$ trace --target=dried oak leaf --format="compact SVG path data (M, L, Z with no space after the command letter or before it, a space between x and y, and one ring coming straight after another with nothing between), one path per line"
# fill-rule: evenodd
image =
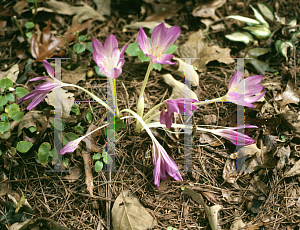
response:
M291 103L298 104L300 100L300 96L295 87L294 79L293 79L290 77L287 84L285 91L281 93L277 93L277 94L274 99L280 103L282 109L283 108L288 104Z
M128 190L126 190L121 192L121 193L117 198L113 206L112 211L112 221L114 230L139 230L150 229L154 228L157 224L156 220L152 217L150 213L145 209L136 197L131 194Z
M202 4L196 7L192 12L193 16L198 17L208 18L209 17L213 18L215 20L219 19L215 14L215 10L219 8L225 4L226 2L226 0L211 0L206 3L207 4Z
M84 80L85 80L87 69L87 63L84 63L86 64L81 65L77 68L74 70L67 70L63 68L62 69L62 81L65 83L69 83L74 84L76 85L79 81Z
M187 42L181 46L180 46L178 50L179 56L184 57L197 57L200 59L195 59L192 63L193 66L196 67L199 72L203 72L206 68L206 64L207 64L211 61L217 60L218 61L223 63L228 64L234 63L234 59L230 59L230 53L231 49L227 48L221 48L217 45L209 46L205 40L205 35L204 35L202 30L200 28L200 30L196 32L191 34Z
M71 168L69 173L71 174L65 176L64 179L67 179L70 183L75 182L76 182L81 175L82 175L82 171L81 168L79 168L76 164L75 166Z
M183 4L175 1L170 1L168 2L163 3L159 3L153 2L152 5L153 10L154 11L150 12L150 8L148 8L147 15L145 21L161 21L167 18L169 18L178 12L183 6Z
M41 7L38 8L38 12L39 11L53 12L57 14L70 15L75 15L73 19L74 20L79 23L81 23L86 20L91 19L91 18L95 20L105 21L105 18L91 7L87 4L83 2L80 2L80 6L73 6L63 2L52 0L46 2L46 3L48 7L47 8Z
M60 56L65 52L62 50L65 46L65 42L63 38L61 37L56 37L53 35L51 35L50 26L50 19L47 24L46 28L43 29L42 40L41 39L41 32L37 23L35 26L37 33L33 35L30 41L30 51L32 55L36 60L37 61L42 62L44 59L49 58L55 55ZM90 25L93 20L93 19L89 20L84 23L80 25L79 26L73 18L73 20L72 24L69 30L64 33L65 38L67 42L70 42L77 37L74 34L75 30L76 31L80 32L86 29ZM58 48L59 52L55 52Z

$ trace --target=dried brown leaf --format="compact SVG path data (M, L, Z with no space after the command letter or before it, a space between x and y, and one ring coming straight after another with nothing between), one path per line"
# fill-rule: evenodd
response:
M293 79L290 77L287 84L286 88L284 92L280 93L277 94L274 99L280 103L282 109L283 108L286 106L286 105L291 103L298 104L300 100L300 96L295 87L294 79Z
M237 170L236 169L235 161L233 160L227 160L224 167L223 172L223 179L227 182L232 184L236 182L238 174Z
M18 64L16 64L12 66L8 71L4 72L1 72L0 70L0 80L4 78L8 78L9 79L14 83L16 82L19 72L19 68Z
M66 179L71 183L77 181L80 176L82 175L82 171L81 168L80 168L77 165L73 166L70 170L69 175L67 175L63 178Z
M300 174L300 160L298 160L291 169L284 174L284 177L292 177Z
M32 111L27 112L22 118L19 124L18 129L18 136L20 136L22 132L23 128L36 127L36 122L38 121L41 127L47 121L46 117L42 114L44 113L40 111L30 110Z
M169 18L178 12L183 6L183 4L175 1L171 1L167 3L161 3L157 4L156 2L152 3L153 12L149 13L148 11L148 15L145 20L146 21L161 21Z
M178 52L181 57L199 57L199 59L195 59L192 63L193 66L196 67L199 72L203 72L206 68L206 64L207 64L211 61L217 60L218 61L223 63L228 64L234 63L234 59L229 58L230 56L230 51L232 51L228 48L221 48L217 45L209 46L205 40L205 35L204 35L202 30L200 28L200 30L196 32L191 34L187 42L181 46L179 47Z
M154 228L157 224L156 220L151 216L149 212L145 209L136 197L131 194L128 190L124 190L126 191L121 192L117 198L113 206L112 210L112 214L113 230L141 230L150 229Z
M64 89L58 89L60 90L53 91L50 93L48 93L46 98L45 99L48 105L55 107L55 97L57 97L57 93L60 92L62 93L59 95L59 99L61 99L63 103L62 104L62 117L64 118L68 116L70 114L71 108L74 103L75 98L73 93L71 93Z
M200 204L203 206L210 224L212 230L217 230L222 229L219 224L218 221L218 211L223 208L222 207L221 205L207 206L203 199L202 195L197 193L193 190L189 188L185 188L182 194L191 196L192 199L199 204Z
M90 153L84 150L82 151L82 155L84 163L85 175L86 175L85 182L87 186L87 189L91 196L93 196L93 192L94 186L93 181L93 177L91 169L91 165L92 159Z
M206 3L207 4L202 4L196 7L192 12L193 16L198 17L208 18L209 17L213 18L215 20L219 19L218 18L215 14L215 10L219 8L225 4L226 2L226 0L211 0Z
M193 99L198 100L197 96L188 86L183 83L180 82L173 78L171 74L164 74L163 77L165 82L169 85L173 87L171 98L174 99L183 98L187 96L188 95L190 95L192 100Z
M83 139L83 143L84 142L86 143L86 147L87 149L92 151L95 152L100 152L101 148L101 147L96 144L96 139L97 141L96 137L102 134L100 132L99 130L95 132L87 137ZM97 128L94 124L91 124L88 129L87 132L88 133L92 132L93 130Z
M225 142L224 138L218 138L218 139L214 136L208 133L202 133L200 134L200 138L199 140L201 144L205 144L207 143L212 146L214 147L216 146L220 146L224 144Z
M66 3L53 0L49 0L51 1L47 1L47 8L41 7L38 8L38 11L54 12L54 13L66 15L75 15L73 19L74 20L79 24L86 20L91 19L103 21L105 21L105 18L90 6L83 2L80 2L80 6L73 6Z
M81 65L74 70L67 70L63 68L62 69L62 81L65 83L69 83L74 84L76 85L79 81L84 80L85 80L85 78L87 70L87 63L83 63L85 64Z

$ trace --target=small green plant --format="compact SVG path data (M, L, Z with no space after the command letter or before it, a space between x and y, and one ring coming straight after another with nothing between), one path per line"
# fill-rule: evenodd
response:
M262 14L259 13L254 7L250 6L254 12L254 15L257 20L245 17L238 15L231 15L227 17L241 21L246 23L248 26L242 28L247 31L236 31L232 33L224 36L228 39L232 41L244 42L247 46L251 42L255 41L252 35L259 39L267 39L272 33L269 28L269 24L264 18L264 17L271 21L275 20L279 23L284 24L285 19L279 18L273 10L268 4L264 3L258 3L258 7ZM294 44L298 42L300 37L300 29L296 30L294 27L298 24L296 18L292 18L287 25L292 29L288 30L291 35L290 38L284 41L278 40L275 43L276 51L286 58L287 62L287 49L291 48L292 52L295 48Z
M170 226L166 228L168 229L166 230L177 230L177 229Z
M86 49L85 45L80 43L81 42L85 41L87 38L87 36L85 35L81 35L80 37L77 30L76 32L73 33L76 35L76 42L73 47L73 49L77 55L77 66L79 66L80 54L81 53L85 51Z
M103 163L108 164L110 164L112 162L112 158L108 155L105 149L104 148L102 154L98 153L93 156L93 159L96 160L95 165L95 171L98 172L102 170L104 165Z
M18 97L23 96L29 92L26 89L19 87L16 88L15 93L10 93L15 90L12 88L13 84L11 80L7 78L4 78L0 80L0 89L1 87L0 96L0 119L1 117L0 126L0 138L3 139L8 139L10 136L10 120L19 121L23 118L24 112L21 112L19 106L15 103L9 104L9 102L15 102L15 98L14 94L16 94Z
M26 21L25 26L27 30L26 35L29 39L31 39L33 35L32 32L28 31L31 29L36 25L32 22L27 22Z

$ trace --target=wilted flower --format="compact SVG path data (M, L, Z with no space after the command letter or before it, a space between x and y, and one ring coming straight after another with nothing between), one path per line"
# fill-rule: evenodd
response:
M114 79L120 76L122 72L122 66L123 66L125 62L124 57L124 53L128 46L129 45L126 45L122 48L121 53L118 47L118 42L116 38L112 33L110 36L108 36L105 42L104 47L103 46L98 40L94 38L93 41L92 45L93 49L93 57L96 63L99 67L99 72L113 79Z
M155 167L153 173L154 179L154 183L158 188L160 184L160 178L161 180L165 180L167 179L166 172L173 178L178 181L182 181L183 180L176 164L174 160L168 155L166 151L159 143L156 139L152 139L153 143L153 147L154 161Z
M48 74L49 74L50 78L46 76L38 77L31 79L30 81L46 80L46 82L42 84L37 86L34 90L30 92L18 100L18 104L24 100L32 99L32 102L28 105L27 110L31 110L32 109L40 103L46 96L49 92L57 88L58 88L69 85L64 83L54 78L54 71L50 64L45 60L43 60L43 64L46 69Z
M229 83L229 88L228 93L221 99L227 100L234 103L238 105L251 107L255 107L251 103L255 102L265 95L266 92L260 93L263 89L263 86L257 83L261 82L263 75L258 75L250 77L247 78L241 81L241 73L240 71L236 71L236 72L232 77Z
M248 136L242 133L233 130L235 130L245 128L258 128L257 126L246 124L245 126L243 125L236 127L232 127L224 129L210 129L209 132L220 136L232 142L233 144L238 145L249 145L255 143L255 141L253 140Z
M63 155L66 153L70 153L75 151L78 145L86 136L82 136L84 137L77 138L76 140L68 142L65 146L61 149L60 154Z
M175 63L168 61L174 56L170 54L164 54L180 35L181 31L179 26L174 26L170 28L167 30L163 22L161 24L155 27L152 32L151 39L152 44L151 45L142 27L140 27L139 35L138 36L138 40L140 47L146 56L150 57L152 59L153 63L168 64L175 64Z
M189 116L192 115L191 111L197 110L197 106L191 102L198 101L193 99L179 98L180 99L176 99L172 100L173 99L168 100L165 102L167 105L167 113L163 108L160 114L160 122L161 124L165 124L167 128L171 128L173 121L173 114L174 112L187 115ZM191 103L191 107L185 106L185 103Z

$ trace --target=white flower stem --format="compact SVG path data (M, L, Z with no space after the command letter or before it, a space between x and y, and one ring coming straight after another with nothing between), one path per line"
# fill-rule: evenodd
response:
M124 109L120 111L120 113L127 112L131 114L140 122L143 127L147 132L151 138L153 142L154 141L158 141L156 139L147 125L139 115L133 111L129 109Z
M95 100L102 105L112 113L114 114L114 112L111 107L110 107L102 100L92 93L85 89L77 85L69 84L64 83L63 86L69 86L78 88L82 90L92 97Z
M90 135L98 130L103 128L109 125L108 123L104 125L100 127L99 127L96 129L87 134L80 138L82 138L83 139ZM132 118L132 116L127 116L120 118L122 120L128 118Z
M160 113L160 112L155 114L150 117L149 117L151 113L152 113L158 108L165 103L165 101L161 103L159 103L159 104L155 106L146 113L143 117L143 119L147 125L153 118L154 118L158 116ZM136 126L136 131L140 131L142 127L139 123Z
M152 66L152 60L150 60L148 67L143 83L140 93L139 98L137 104L137 114L141 117L143 117L144 107L144 100L143 96L150 73ZM137 127L138 126L139 122L140 121L137 121L136 126ZM138 131L138 129L136 128L135 131Z
M120 114L117 102L117 98L116 85L116 79L109 78L111 89L111 93L112 91L113 98L115 109L115 115L116 117L120 117Z
M218 97L220 98L217 98L210 100L201 101L197 102L193 102L194 105L203 105L212 103L216 102L220 102L225 101L223 97Z

